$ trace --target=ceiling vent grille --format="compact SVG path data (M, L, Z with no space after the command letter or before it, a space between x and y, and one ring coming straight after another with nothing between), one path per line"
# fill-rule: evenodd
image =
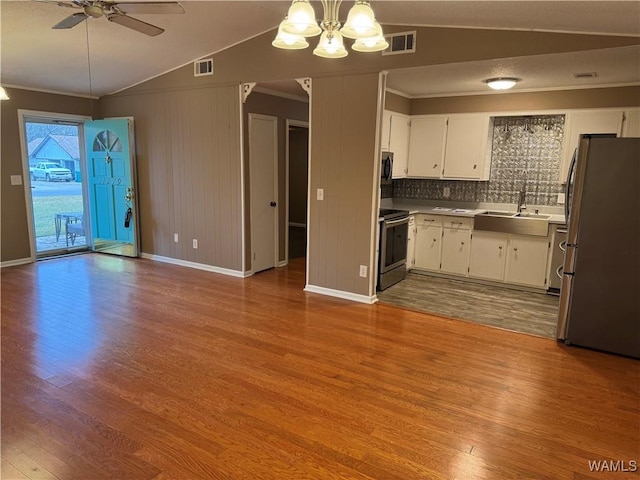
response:
M194 62L194 77L202 76L213 75L213 58L198 60Z
M401 32L385 35L385 38L389 44L388 48L381 53L384 55L402 54L411 53L415 53L416 45L416 31L410 31L408 32Z

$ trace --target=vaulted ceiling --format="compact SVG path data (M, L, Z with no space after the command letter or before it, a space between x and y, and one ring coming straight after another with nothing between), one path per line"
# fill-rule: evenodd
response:
M112 93L144 81L275 28L286 13L289 1L182 1L185 14L140 14L131 16L166 29L164 33L156 37L149 37L101 18L91 19L69 30L54 30L50 28L74 11L46 1L4 1L0 2L1 37L0 80L3 85L96 96ZM378 20L384 25L440 26L545 31L640 37L640 1L485 1L372 1ZM388 86L411 96L425 96L476 93L480 90L477 82L469 82L465 72L473 71L475 78L508 75L526 77L527 82L517 87L523 90L633 84L640 84L640 46L631 46L612 49L458 64L448 64L390 72ZM598 72L598 77L586 80L574 78L573 73ZM344 1L340 17L345 17L350 1ZM321 16L320 2L314 2L317 16Z

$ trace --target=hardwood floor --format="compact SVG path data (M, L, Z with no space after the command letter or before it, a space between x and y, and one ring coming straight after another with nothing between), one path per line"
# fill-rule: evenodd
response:
M555 296L500 287L410 272L406 279L377 294L382 302L446 317L471 321L523 333L527 333L555 339L558 312L559 298Z
M243 280L146 260L89 254L2 269L2 479L382 479L563 479L638 478L638 472L591 473L588 461L613 460L627 469L640 459L640 361L562 345L551 340L378 304L370 306L303 292L303 259Z

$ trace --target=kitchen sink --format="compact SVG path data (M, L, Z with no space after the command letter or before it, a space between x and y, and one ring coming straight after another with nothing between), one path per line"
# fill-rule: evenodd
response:
M550 218L550 215L526 212L520 212L515 215L515 217L519 217L537 219L546 219Z
M539 236L548 236L548 223L549 215L540 214L525 212L515 213L496 211L490 211L476 215L474 219L474 230L479 230L504 233Z

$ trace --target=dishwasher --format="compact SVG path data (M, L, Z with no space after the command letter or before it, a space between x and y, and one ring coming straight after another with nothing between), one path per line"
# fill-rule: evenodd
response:
M553 295L559 295L560 293L563 273L564 255L566 248L566 241L567 229L566 225L556 225L553 234L553 245L551 261L551 268L549 286L547 293Z

